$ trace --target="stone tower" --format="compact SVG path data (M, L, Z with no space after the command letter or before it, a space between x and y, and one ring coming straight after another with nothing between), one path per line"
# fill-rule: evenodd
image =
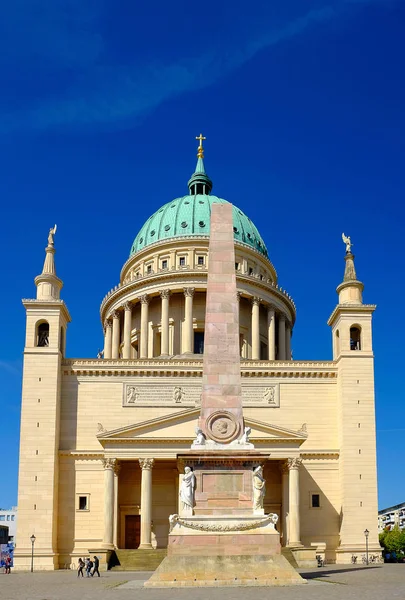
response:
M362 299L363 283L357 279L351 247L350 238L344 238L346 245L344 281L337 287L339 302L329 319L328 324L332 327L333 345L333 356L338 368L338 431L340 452L339 463L339 471L341 502L340 515L340 542L337 552L337 563L350 562L353 553L365 551L365 529L369 531L369 550L379 552L377 520L376 438L375 433L374 380L374 358L372 344L372 314L377 306L364 304Z
M26 310L26 334L24 358L20 444L19 485L18 502L19 514L17 532L18 545L15 554L15 566L20 569L29 569L31 560L31 535L35 534L35 569L58 568L57 539L58 511L58 471L59 425L61 376L61 363L65 350L66 330L70 317L67 307L60 298L60 293L63 283L56 275L54 259L55 250L54 243L55 226L49 233L43 272L34 279L37 289L36 299L24 299L23 304Z

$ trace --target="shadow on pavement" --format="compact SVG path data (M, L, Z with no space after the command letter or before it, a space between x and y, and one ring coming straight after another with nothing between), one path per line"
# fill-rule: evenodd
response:
M303 572L299 571L301 576L306 579L312 579L324 577L328 577L335 574L365 570L377 569L382 568L382 565L376 565L374 566L368 566L345 568L337 568L329 570L320 568L316 571Z

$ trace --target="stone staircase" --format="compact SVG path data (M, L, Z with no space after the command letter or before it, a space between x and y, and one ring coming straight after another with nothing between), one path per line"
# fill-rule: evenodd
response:
M154 571L160 564L167 554L167 549L144 550L134 549L136 550L121 549L117 549L115 553L119 563L113 566L111 570L118 571Z

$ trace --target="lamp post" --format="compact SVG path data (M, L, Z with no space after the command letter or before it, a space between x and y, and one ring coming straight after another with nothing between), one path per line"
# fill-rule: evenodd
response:
M33 572L34 558L34 545L36 538L34 534L32 534L32 536L30 538L32 547L31 558L31 573Z
M369 533L368 529L365 529L364 533L366 542L366 564L369 565L368 548L368 541Z

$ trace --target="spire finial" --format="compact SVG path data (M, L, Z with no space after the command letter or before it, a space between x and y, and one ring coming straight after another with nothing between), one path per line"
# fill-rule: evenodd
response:
M204 151L203 144L203 140L206 140L206 136L205 138L200 132L200 136L196 136L196 140L199 140L199 145L197 155L197 157L203 159L204 157Z
M53 228L50 228L48 236L48 246L54 246L54 236L56 233L57 229L57 225L55 224Z
M64 283L57 277L56 272L54 257L56 251L54 245L54 236L57 229L56 223L52 228L49 229L48 238L48 243L45 249L45 258L42 273L35 278L35 283L37 287L37 299L49 299L47 298L59 299L60 295L60 290Z
M343 232L342 234L342 238L343 242L346 246L346 253L351 253L351 248L353 244L352 244L350 236L346 236Z

